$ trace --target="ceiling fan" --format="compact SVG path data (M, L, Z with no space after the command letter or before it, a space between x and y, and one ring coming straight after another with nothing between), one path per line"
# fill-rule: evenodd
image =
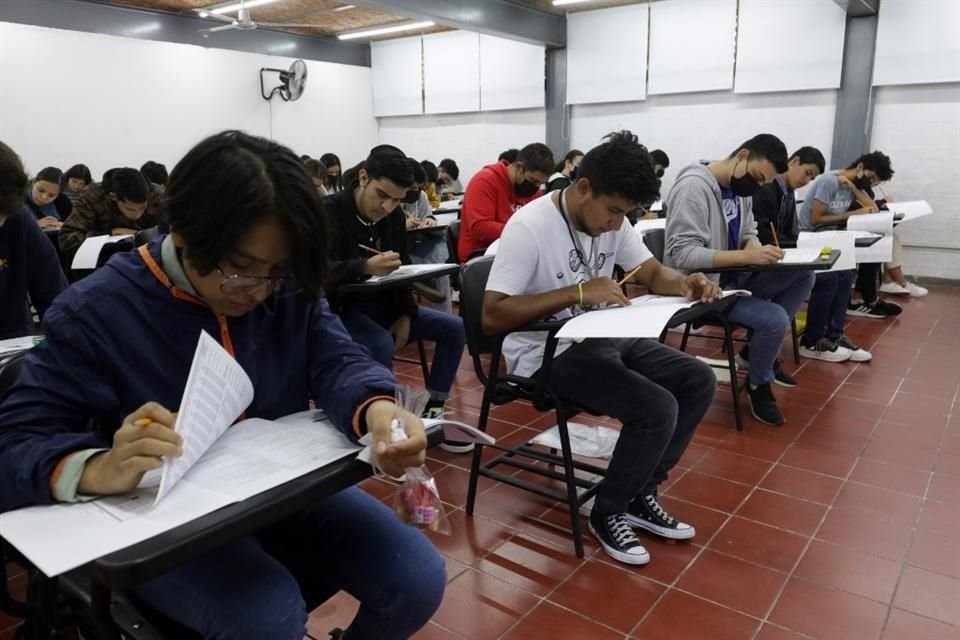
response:
M205 18L210 18L227 23L221 26L197 30L204 38L213 33L230 30L240 30L247 31L256 29L260 27L279 29L298 28L318 28L318 24L300 23L256 22L251 19L250 12L245 5L244 0L240 0L236 18L214 13L210 8L193 10ZM320 10L310 14L313 16L337 12L353 8L352 4L335 8Z

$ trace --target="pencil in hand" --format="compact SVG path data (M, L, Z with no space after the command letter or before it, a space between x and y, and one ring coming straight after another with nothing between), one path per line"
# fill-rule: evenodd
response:
M779 249L781 248L779 242L778 237L775 226L774 226L773 222L769 223L772 234L774 240L775 246Z
M637 273L642 269L642 265L643 264L639 265L626 275L618 282L618 286L622 286L629 280Z
M362 244L358 244L358 247L375 255L381 255L384 253L368 246Z

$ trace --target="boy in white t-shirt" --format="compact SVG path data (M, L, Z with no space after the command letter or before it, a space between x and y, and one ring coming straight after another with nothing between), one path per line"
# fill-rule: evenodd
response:
M492 335L543 318L562 319L605 304L630 304L612 277L614 263L629 271L642 265L634 280L658 294L686 296L707 301L719 298L720 288L700 273L685 276L660 264L645 247L640 238L624 220L627 213L658 198L658 182L649 153L629 131L608 135L604 143L585 154L575 183L524 206L510 219L504 230L487 285L482 314L484 329ZM657 488L683 454L699 422L714 397L715 377L710 368L696 359L650 339L589 339L559 345L551 370L551 391L563 400L621 420L623 427L589 519L591 530L611 557L629 564L645 564L650 558L632 528L641 528L671 539L691 539L696 530L668 515L657 502ZM529 377L541 368L546 336L538 333L511 334L502 344L509 372Z

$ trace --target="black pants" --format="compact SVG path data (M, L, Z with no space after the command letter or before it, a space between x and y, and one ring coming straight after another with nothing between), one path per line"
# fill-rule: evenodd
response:
M652 340L642 339L590 339L573 345L554 360L551 375L551 390L562 399L622 421L620 435L595 502L595 507L603 516L624 512L631 501L642 495L654 494L684 453L700 421L714 397L716 378L710 367L693 357Z
M858 273L855 286L856 290L860 292L865 302L869 304L875 302L878 298L878 282L882 265L879 263L863 263L858 265Z

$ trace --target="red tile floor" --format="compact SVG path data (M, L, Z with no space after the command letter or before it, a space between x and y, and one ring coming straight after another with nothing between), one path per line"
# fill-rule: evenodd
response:
M540 497L489 481L481 482L476 515L468 518L463 510L470 458L432 449L427 460L449 509L454 535L432 537L447 560L449 583L441 609L416 639L510 640L553 638L584 640L960 640L960 329L960 289L932 288L928 298L904 301L904 314L894 321L853 320L846 333L875 355L870 364L804 362L795 368L786 343L782 353L800 386L774 389L789 423L774 429L745 416L745 431L735 432L729 389L723 385L687 453L663 490L663 502L675 514L697 526L694 542L669 544L643 535L653 560L647 566L631 569L608 558L587 533L585 559L574 557L565 510ZM492 409L491 434L513 442L554 423L528 405L518 403ZM464 358L449 407L454 417L476 424L482 394L468 358ZM342 593L311 613L310 634L318 639L351 619L357 603ZM390 502L394 488L382 480L368 480L363 487ZM717 357L717 342L695 337L690 351ZM398 365L399 376L410 385L423 385L415 365ZM0 629L15 623L0 617Z

